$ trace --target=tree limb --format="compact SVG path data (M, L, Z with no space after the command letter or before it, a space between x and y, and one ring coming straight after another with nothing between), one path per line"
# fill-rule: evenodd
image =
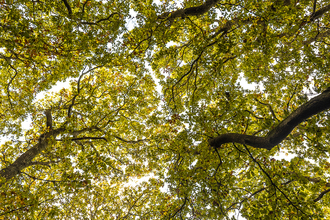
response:
M304 121L310 117L330 108L330 87L319 95L313 98L298 108L272 130L264 137L260 137L256 136L243 134L233 133L222 134L215 138L209 139L209 143L211 147L218 148L223 144L228 143L236 143L245 144L251 146L255 148L261 148L265 149L270 150L277 145L283 141L291 132L294 128Z
M72 13L72 10L67 0L62 0L66 7L68 11L68 13L71 17Z
M314 13L313 12L310 18L311 21L313 21L319 18L324 14L330 10L330 4L318 10Z
M45 112L46 118L46 127L48 128L49 126L49 129L52 129L52 114L51 109L47 109Z
M276 119L278 121L280 120L276 117L275 113L272 108L270 104L268 103L264 103L259 100L256 98L255 99L256 101L263 105L268 106L269 109L274 119Z
M109 18L111 18L115 15L117 14L118 15L120 14L116 12L114 13L113 13L106 18L99 19L98 21L94 22L81 22L81 24L96 25L101 22L103 21L107 21L111 19Z
M69 139L73 141L86 140L93 140L91 139L96 140L103 140L107 141L107 139L103 137L81 137L79 138L75 138ZM61 139L56 139L56 141L64 141Z
M39 142L32 147L20 156L11 164L7 167L1 170L0 171L0 177L6 178L6 182L7 181L15 176L20 173L20 171L27 167L28 167L35 164L37 162L32 162L33 159L41 152L45 149L46 149L48 145L51 138L54 137L54 138L61 133L65 131L65 128L58 128L60 129L52 130L41 135L39 139ZM0 185L0 187L3 183L3 181Z
M205 3L199 6L191 7L184 9L179 9L175 11L170 12L166 12L158 16L158 19L164 19L168 18L169 20L173 20L176 18L181 17L183 18L189 16L196 16L201 15L205 13L213 7L219 2L221 1L217 0L206 0Z
M322 199L322 198L326 193L330 192L330 189L328 189L322 192L321 193L315 200L314 198L314 202L317 202Z

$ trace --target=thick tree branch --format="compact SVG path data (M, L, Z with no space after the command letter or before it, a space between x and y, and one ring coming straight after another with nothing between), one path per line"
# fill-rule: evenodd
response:
M314 13L313 12L310 18L311 21L313 21L319 18L324 14L330 10L330 4L318 10Z
M7 181L12 178L18 174L25 168L34 165L45 165L49 164L49 162L45 163L41 162L33 162L32 160L38 155L45 149L46 149L51 139L54 138L65 131L64 127L56 129L55 129L45 133L40 136L39 141L38 143L28 150L15 160L12 164L5 168L1 170L0 171L0 177L4 177ZM74 131L67 134L69 134L75 136L88 131L97 130L96 126L90 128L85 128L78 131ZM75 138L75 140L90 139L104 139L106 138L84 137L82 138ZM4 183L0 183L0 187L2 184Z
M61 128L47 132L40 136L39 141L39 142L20 156L11 164L7 167L1 170L0 171L0 177L6 178L6 182L7 181L15 176L20 173L20 171L29 166L36 164L36 162L32 162L33 159L42 151L47 148L48 145L51 138L54 137L54 138L61 133L65 131L65 128ZM0 187L2 184L4 183L0 183Z
M192 7L184 9L179 9L175 11L170 12L166 12L158 16L158 19L164 19L168 18L169 20L173 20L176 18L181 17L183 18L189 16L198 16L203 14L210 10L213 7L219 2L221 1L217 0L206 0L205 3L199 6Z
M50 129L52 129L52 114L51 109L47 109L45 112L46 118L46 127Z
M236 143L245 144L257 148L262 148L270 150L277 145L283 141L291 132L294 128L304 121L310 117L330 108L330 86L328 89L319 95L313 98L298 108L272 130L264 137L260 137L251 135L232 133L223 134L209 140L209 145L215 148L219 148L222 144L229 143Z
M72 15L72 10L67 0L62 0L66 7L68 11L68 14L71 15Z

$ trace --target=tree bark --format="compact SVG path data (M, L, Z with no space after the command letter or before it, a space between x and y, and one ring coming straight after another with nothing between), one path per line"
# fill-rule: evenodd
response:
M232 133L223 134L209 140L209 145L215 148L219 148L222 144L229 143L236 143L245 144L257 148L262 148L270 150L274 147L280 143L290 134L292 130L302 122L314 115L319 113L330 108L330 87L319 95L313 98L298 108L272 130L264 137L260 137L251 135Z
M20 156L11 164L7 167L0 170L0 178L5 178L5 182L19 174L24 168L34 165L38 164L32 160L37 156L45 149L48 147L49 142L53 137L56 141L57 136L66 132L66 134L71 135L75 137L80 134L90 131L99 129L95 126L88 128L84 128L77 131L67 132L64 125L63 127L56 129L51 130L41 135L39 139L39 142L32 147ZM107 140L103 137L84 137L80 138L75 138L71 140L88 139L102 139ZM46 112L46 117L47 121L46 124L48 125L50 124L49 119L50 114ZM4 182L0 182L0 186L5 183Z
M7 167L1 170L0 171L0 177L3 177L7 181L15 176L20 173L20 171L29 166L33 165L32 161L42 150L46 149L51 138L54 137L54 138L66 129L60 128L55 130L47 132L44 134L39 138L39 142L20 156L11 164ZM2 184L4 183L0 183L0 187Z

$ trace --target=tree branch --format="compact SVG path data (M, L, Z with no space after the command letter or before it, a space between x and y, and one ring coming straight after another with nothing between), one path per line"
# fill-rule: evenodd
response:
M314 198L314 202L317 202L322 199L322 198L326 193L330 192L330 189L328 189L322 192L321 193L315 200Z
M45 112L46 118L46 127L48 128L49 126L49 129L52 129L52 114L51 109L47 109Z
M169 20L173 20L176 18L181 17L183 18L189 16L196 16L204 14L217 4L221 0L206 0L205 3L199 6L191 7L184 9L179 9L175 11L170 12L166 12L158 16L158 19L164 19L168 18Z
M318 10L314 13L313 12L310 18L311 21L313 21L319 18L324 14L330 10L330 4Z
M72 15L72 10L67 0L62 0L66 7L70 16Z
M275 184L269 174L263 169L261 165L253 156L246 145L244 145L245 148L248 153L248 154L252 160L256 163L257 163L258 166L261 170L267 177L272 185L273 185L276 190L280 191L281 194L287 199L290 204L298 210L300 210L303 214L307 215L297 206L296 206L286 194Z
M86 140L92 140L90 139L99 140L103 140L107 141L107 139L103 137L81 137L79 138L75 138L69 139L73 141ZM64 141L61 139L54 139L57 141Z
M120 14L116 12L114 13L113 13L106 18L99 19L98 21L94 22L81 22L81 24L96 25L101 22L103 21L107 21L111 19L109 18L111 18L115 15L117 14L118 15Z
M274 119L276 119L278 121L280 120L276 117L275 113L272 108L270 104L261 102L261 101L256 98L255 99L256 101L263 105L268 106L269 109Z
M35 164L37 162L32 162L33 159L42 151L47 148L49 142L52 137L54 137L54 138L61 133L65 131L65 128L58 128L60 129L53 130L45 133L40 136L39 141L39 142L20 156L11 164L7 167L1 170L0 171L0 177L6 178L6 182L7 181L12 178L18 174L25 168ZM3 183L3 181L0 185L0 187Z
M243 134L233 133L222 134L215 138L209 139L209 145L215 148L219 148L222 144L229 143L236 143L245 144L257 148L261 148L265 149L270 150L277 145L283 141L291 132L294 128L304 121L310 117L330 108L330 87L319 95L313 98L298 108L272 130L264 137L260 137L256 136Z

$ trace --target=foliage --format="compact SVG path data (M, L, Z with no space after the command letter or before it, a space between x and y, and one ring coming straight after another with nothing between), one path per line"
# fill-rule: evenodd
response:
M325 97L329 91L318 95L329 86L330 78L329 36L330 6L327 1L285 0L258 1L254 0L131 1L63 0L50 1L4 0L0 2L0 103L0 122L2 141L0 148L0 217L6 219L210 219L234 219L238 214L248 219L323 219L329 217L330 192L329 169L329 134L330 122L327 111L305 117L293 110L308 105L313 106L309 96ZM228 133L265 137L279 128L280 122L296 113L302 120L280 144L268 150L232 139L224 144L213 146L209 141ZM61 82L66 82L67 87L56 91L50 90ZM241 80L257 85L255 89L248 90ZM329 106L329 99L324 99L324 106ZM278 154L292 157L279 159Z

